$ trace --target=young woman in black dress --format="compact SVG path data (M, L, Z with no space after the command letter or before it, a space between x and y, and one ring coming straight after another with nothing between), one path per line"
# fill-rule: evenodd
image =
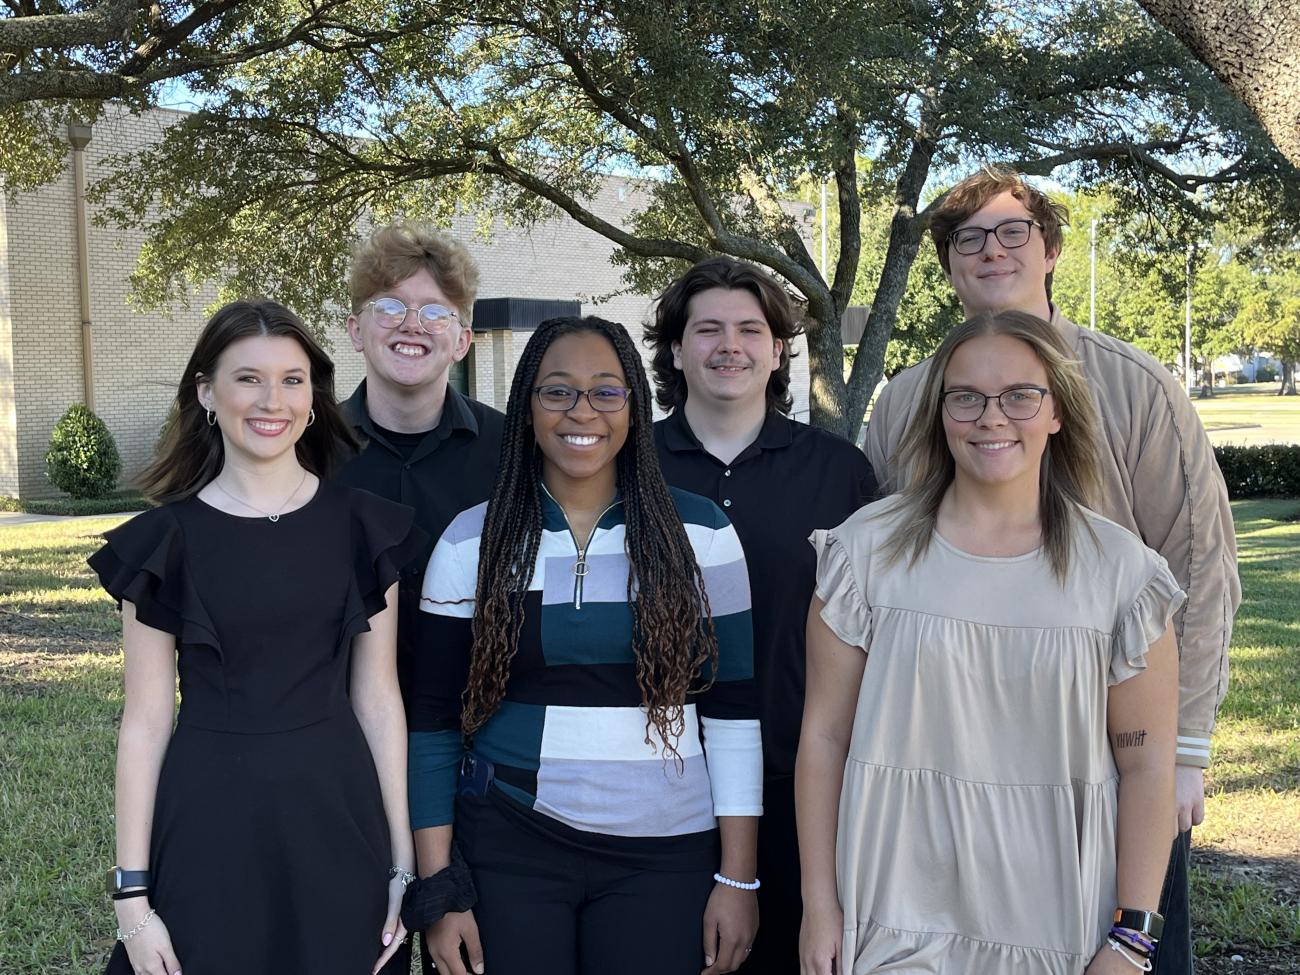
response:
M231 303L218 311L203 331L180 383L172 421L142 484L160 505L112 531L90 563L122 608L126 702L119 737L116 778L117 867L109 874L120 932L109 975L213 975L300 972L353 975L381 969L405 939L397 909L413 863L405 789L405 728L394 663L397 571L418 543L409 508L322 480L351 437L335 406L332 363L291 312L272 301ZM182 700L173 733L178 673Z

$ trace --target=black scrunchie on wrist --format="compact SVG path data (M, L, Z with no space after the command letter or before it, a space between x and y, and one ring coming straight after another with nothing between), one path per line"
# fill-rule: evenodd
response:
M400 915L402 921L408 931L424 931L447 913L468 911L477 902L477 896L469 869L457 847L453 845L449 865L431 876L413 881L405 890Z

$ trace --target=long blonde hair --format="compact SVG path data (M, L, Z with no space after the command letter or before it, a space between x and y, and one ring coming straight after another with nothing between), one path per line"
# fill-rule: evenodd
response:
M906 556L912 565L926 553L935 530L939 506L955 476L955 464L943 429L942 396L945 371L956 349L974 337L1004 335L1029 344L1044 367L1061 429L1048 439L1040 467L1040 515L1043 545L1057 580L1066 579L1074 530L1082 521L1081 508L1092 506L1100 492L1099 450L1100 421L1081 366L1056 328L1038 317L1018 311L983 312L966 321L947 336L932 359L920 393L920 404L899 445L898 466L901 488L890 511L903 511L903 518L885 542L884 553L890 563Z

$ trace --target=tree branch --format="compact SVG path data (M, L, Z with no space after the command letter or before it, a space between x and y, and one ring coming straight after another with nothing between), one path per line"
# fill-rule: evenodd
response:
M123 40L130 34L139 8L143 5L139 0L107 0L83 12L73 13L22 15L0 20L0 51L21 53L42 48L55 47L62 49L88 45L106 44Z

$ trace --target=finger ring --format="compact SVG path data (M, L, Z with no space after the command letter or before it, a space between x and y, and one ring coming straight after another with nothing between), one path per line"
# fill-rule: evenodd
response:
M752 944L751 946L747 946L744 950L746 954L752 952Z

